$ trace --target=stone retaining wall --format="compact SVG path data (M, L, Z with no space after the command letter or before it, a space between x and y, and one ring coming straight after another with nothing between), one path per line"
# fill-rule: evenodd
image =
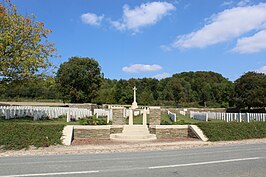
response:
M198 138L198 136L194 133L190 127L189 126L188 133L189 137L194 138Z
M158 125L154 126L151 126L149 129L150 133L152 134L156 134L157 139L168 139L185 138L197 138L197 137L193 131L192 131L188 125Z
M123 129L124 128L111 128L110 130L110 134L122 133Z
M123 130L123 126L113 126L105 125L103 126L74 126L74 139L90 139L105 140L109 140L110 138L110 134L118 133L122 133Z
M103 140L110 139L110 126L74 126L74 139L94 139Z
M109 140L111 134L120 133L122 133L123 129L123 125L104 125L102 126L74 126L74 139L84 139L105 140ZM149 127L149 130L151 134L156 134L157 139L167 139L186 138L198 138L194 132L192 130L189 125L154 125Z

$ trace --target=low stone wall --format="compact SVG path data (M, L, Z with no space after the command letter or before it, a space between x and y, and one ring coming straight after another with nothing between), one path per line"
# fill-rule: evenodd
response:
M122 125L112 125L110 128L110 134L122 133L123 129L124 126Z
M105 140L109 140L110 138L110 134L118 133L122 133L123 129L123 125L115 125L117 126L109 125L104 125L102 126L74 126L74 139L90 139Z
M185 138L197 138L197 137L193 131L192 131L188 125L155 125L150 127L149 130L151 134L156 134L157 139L168 139Z
M120 133L122 133L124 125L104 125L102 126L74 126L74 139L83 139L104 140L109 140L111 134ZM196 134L194 132L189 125L154 125L149 127L149 130L151 134L155 134L158 140L159 139L166 139L187 138L198 138Z
M191 138L199 138L194 132L194 130L193 132L190 126L189 127L188 132L188 136Z
M110 139L110 126L106 125L108 126L74 126L74 139L90 139L105 140Z

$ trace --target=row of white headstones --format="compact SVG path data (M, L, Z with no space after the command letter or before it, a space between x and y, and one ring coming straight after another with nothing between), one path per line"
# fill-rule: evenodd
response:
M27 106L0 106L0 117L4 117L6 119L19 118L29 116L29 117L33 117L34 120L37 120L45 118L57 118L63 115L67 115L67 119L77 119L91 116L92 114L91 110L85 109L74 108L60 107L47 107Z
M106 117L108 122L112 120L112 109L94 109L94 112L91 111L87 109L76 108L62 107L50 107L30 106L0 106L0 117L7 119L20 118L28 116L29 117L33 117L33 120L38 120L46 118L52 119L54 118L58 118L63 115L67 117L67 122L71 121L72 120L78 120L78 119L87 117L91 116L95 114L97 118L100 117ZM143 109L139 109L141 110L135 110L131 113L135 116L142 114L143 114ZM123 112L123 116L125 117L129 117L130 113L130 109L124 109ZM149 109L147 109L145 113L149 114Z

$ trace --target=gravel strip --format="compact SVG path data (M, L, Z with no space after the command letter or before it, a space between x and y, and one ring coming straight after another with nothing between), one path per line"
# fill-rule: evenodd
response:
M133 152L154 151L171 150L178 149L191 148L206 147L221 146L231 144L247 144L266 143L266 138L264 139L255 139L236 141L232 141L210 142L205 142L193 140L191 141L155 141L151 142L133 143L126 143L106 141L92 142L93 144L78 145L66 146L61 145L46 147L39 148L31 147L27 150L23 150L13 151L14 150L6 151L0 150L0 157L19 156L39 156L48 155L71 154L76 154L95 153L93 154L102 153L106 153L129 152Z

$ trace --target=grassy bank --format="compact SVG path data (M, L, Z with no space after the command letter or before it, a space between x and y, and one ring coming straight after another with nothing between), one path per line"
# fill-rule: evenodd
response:
M29 148L29 146L42 147L46 147L52 145L61 144L61 140L60 139L62 135L62 131L64 126L64 124L60 124L52 123L53 124L45 123L35 123L11 122L2 122L4 121L0 122L0 149L11 150L9 149L14 149L16 150L25 148Z
M209 139L209 141L222 141L239 140L257 138L266 138L266 123L264 122L253 122L249 123L243 122L242 123L232 122L227 123L225 122L201 122L196 124L199 126L199 127Z

